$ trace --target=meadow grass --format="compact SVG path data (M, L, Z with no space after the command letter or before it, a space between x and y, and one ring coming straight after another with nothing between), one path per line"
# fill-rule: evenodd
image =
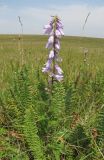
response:
M0 38L0 68L1 78L0 86L3 87L8 80L10 77L11 79L12 71L11 64L16 64L20 63L21 57L20 52L21 48L23 48L24 56L24 63L30 66L33 72L39 67L41 72L42 65L45 63L46 57L48 57L48 50L44 47L46 43L47 39L47 36L28 35L24 35L23 38L23 44L20 39L18 35L1 35ZM93 75L98 70L103 70L104 66L104 39L91 38L79 37L63 37L61 41L62 46L61 47L60 55L61 55L63 60L62 65L64 71L65 79L67 78L69 81L79 72L79 68L84 64L84 49L87 48L88 50L87 60L89 71L93 70L92 71Z
M23 39L17 35L0 35L0 87L0 139L1 144L0 147L0 159L15 160L35 160L33 159L42 160L104 160L104 39L80 37L76 37L66 36L61 39L61 48L60 55L63 60L60 64L64 72L64 79L62 83L54 83L52 93L48 92L47 76L42 73L42 68L48 57L48 50L44 47L47 41L48 36L30 35L23 35ZM85 55L85 50L88 50L86 56Z

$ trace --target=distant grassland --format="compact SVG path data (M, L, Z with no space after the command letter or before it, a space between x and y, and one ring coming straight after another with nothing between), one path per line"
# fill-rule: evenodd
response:
M12 65L19 64L21 60L21 52L23 52L23 60L25 64L29 65L30 68L32 72L30 73L34 74L34 73L37 69L38 68L41 74L41 69L45 62L48 55L48 51L45 47L48 38L47 36L27 35L23 35L23 39L19 39L19 35L0 35L0 71L1 75L0 80L0 86L1 88L5 88L7 84L7 82L11 79L12 75ZM77 37L69 37L69 36L61 39L61 47L60 56L62 57L63 61L63 62L59 64L63 66L62 67L64 71L65 80L69 81L75 77L78 73L80 68L84 65L84 49L86 48L88 49L87 62L88 66L87 67L92 74L94 74L99 70L103 70L104 68L104 39L93 38Z

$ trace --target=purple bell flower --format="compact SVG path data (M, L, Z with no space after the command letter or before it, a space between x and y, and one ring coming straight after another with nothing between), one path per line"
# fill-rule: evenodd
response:
M46 48L52 48L54 41L54 37L52 36L50 36L46 45Z
M47 73L48 73L48 75L52 78L51 83L53 84L54 81L52 80L55 79L60 82L62 79L63 81L63 72L61 68L59 67L57 63L62 61L63 60L59 57L60 43L59 39L64 35L63 30L63 26L60 19L56 16L53 16L53 18L48 25L45 25L44 29L44 33L49 35L49 37L48 41L46 45L46 49L47 48L52 50L49 52L48 60L45 65L46 66L42 68L42 72Z
M60 37L64 35L63 31L61 30L63 29L58 29L60 28L56 29L55 35L60 38Z
M55 51L51 50L49 55L49 59L55 58L54 57L54 52Z
M48 24L49 25L45 25L44 28L44 34L50 34L52 31L52 25Z
M43 67L42 70L42 72L47 73L45 72L49 72L50 68Z
M42 68L42 72L46 72L50 71L51 67L51 65L52 61L50 59L46 62L45 67Z
M59 29L60 34L63 36L64 36L64 33L62 29Z
M55 33L56 36L60 38L61 38L61 34L59 30L57 29Z
M57 28L59 28L63 29L63 27L62 23L58 22L57 23Z
M59 75L62 75L63 73L62 69L56 64L55 67L56 70Z
M52 61L53 60L48 59L48 60L45 65L46 65L47 68L50 68Z
M60 50L60 44L59 40L57 40L55 46L56 49L59 50Z
M63 75L54 74L53 77L60 82L61 81L63 80Z

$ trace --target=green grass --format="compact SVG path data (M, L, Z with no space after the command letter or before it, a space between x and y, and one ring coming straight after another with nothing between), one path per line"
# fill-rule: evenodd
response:
M64 60L60 64L64 72L64 81L61 83L54 83L52 93L50 95L47 89L47 77L41 70L48 57L48 51L45 47L48 38L47 36L29 35L23 35L23 39L20 39L18 35L0 35L0 87L0 139L1 144L0 147L0 159L15 160L57 160L104 160L104 39L80 37L63 37L61 40L61 47L60 56ZM85 48L88 49L87 57L85 62L85 56L84 52Z
M23 38L23 44L20 39L19 41L19 36L17 35L1 35L0 38L0 66L1 80L0 85L1 87L5 87L5 83L7 83L9 77L10 79L11 77L12 72L11 63L15 64L20 62L21 60L20 50L23 48L24 56L24 63L30 65L31 69L35 71L38 65L41 71L41 68L44 64L48 55L48 52L46 48L45 50L45 45L48 37L44 36L38 36L24 35ZM84 58L84 48L88 48L88 58L89 70L92 70L93 74L94 73L98 70L102 70L104 67L103 58L104 60L104 39L91 38L77 37L63 37L61 41L62 46L61 47L60 55L63 59L62 65L65 75L65 80L66 78L69 80L79 72L79 67L83 64Z

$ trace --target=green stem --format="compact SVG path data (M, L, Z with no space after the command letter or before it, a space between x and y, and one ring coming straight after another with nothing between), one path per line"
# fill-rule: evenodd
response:
M57 16L54 17L53 31L54 40L53 45L54 56L53 61L53 69L52 73L55 74L55 60L56 52L55 48L56 38L55 34L56 28ZM52 87L54 82L54 77L52 77Z

